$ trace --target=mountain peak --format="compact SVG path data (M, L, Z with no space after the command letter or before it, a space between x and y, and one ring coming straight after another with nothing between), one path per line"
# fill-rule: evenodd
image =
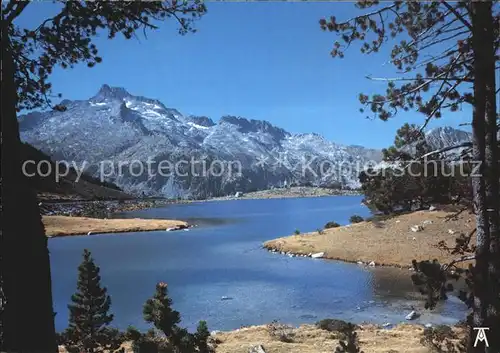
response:
M245 118L241 117L226 115L219 120L219 124L224 123L228 123L237 126L239 131L244 133L253 132L258 132L269 133L275 137L282 140L288 134L284 129L276 127L267 121L263 120L255 120L253 119L249 120Z
M114 99L118 99L122 100L123 99L131 96L131 95L125 88L119 87L111 87L107 84L103 84L98 92L92 99L93 100Z

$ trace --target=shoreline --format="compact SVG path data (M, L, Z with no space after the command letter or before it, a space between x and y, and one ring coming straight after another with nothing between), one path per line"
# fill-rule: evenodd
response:
M292 257L309 257L353 263L371 266L383 266L401 268L412 268L411 263L413 259L419 261L436 259L440 262L450 261L454 256L435 247L442 240L449 246L454 246L456 237L462 232L466 233L471 232L475 225L471 214L462 214L453 219L449 219L454 213L442 211L417 211L412 213L400 215L383 221L367 221L319 231L281 237L264 242L262 246L271 252ZM467 266L468 262L463 262L461 266Z
M61 200L43 200L39 202L40 211L42 216L59 216L86 217L100 219L111 218L111 216L118 213L166 206L174 204L187 203L192 201L159 199L136 199L123 201L115 200L80 200L76 201L63 199Z
M355 190L344 190L332 189L317 187L292 187L288 188L279 188L263 190L245 193L238 197L234 196L214 197L205 201L241 200L248 199L274 199L297 198L314 198L319 197L342 196L362 196L362 192Z
M210 198L197 200L182 199L178 200L161 198L142 199L140 198L124 200L80 200L60 198L42 199L38 200L42 215L47 216L72 216L98 218L110 218L111 214L159 207L163 207L171 205L201 202L227 201L236 200L263 199L304 198L338 196L357 196L362 195L359 191L330 189L311 187L292 187L285 189L271 189L247 193L237 197L236 195Z
M172 231L190 228L187 222L176 220L154 219L103 219L84 217L56 216L43 216L42 219L45 229L45 233L48 238L71 236L87 236L100 234L117 233L136 232L159 231L157 230Z

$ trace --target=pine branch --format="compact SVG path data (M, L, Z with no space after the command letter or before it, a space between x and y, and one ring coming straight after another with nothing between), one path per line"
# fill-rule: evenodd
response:
M443 270L446 270L454 266L458 263L468 261L475 260L477 256L473 255L469 255L467 256L463 256L457 259L455 259L448 264L443 266Z
M7 25L7 26L13 22L22 12L30 2L31 1L15 1L11 0L7 5L6 10L9 10L7 16L3 19L4 24L2 25ZM13 7L15 3L17 5L14 9Z
M366 78L373 81L398 82L396 81L409 81L413 82L418 79L416 78L406 78L402 77L390 78L376 77L372 77L368 75L364 77ZM441 81L454 81L473 82L465 77L451 78L446 78L440 79L442 78L423 77L422 79L426 80Z
M452 6L445 1L442 1L443 5L449 9L465 26L469 28L470 31L472 31L472 25Z
M450 146L440 149L427 153L421 156L420 158L423 159L426 157L437 154L460 148L467 147L472 147L472 142L465 142L457 145L451 146Z
M437 81L442 77L449 73L447 71L439 74L434 77L427 80L421 84L390 99L386 99L378 101L368 101L364 102L367 104L371 104L373 103L381 105L389 102L395 99L399 99L400 98L405 97L410 94L415 93L419 91L424 87L435 81Z

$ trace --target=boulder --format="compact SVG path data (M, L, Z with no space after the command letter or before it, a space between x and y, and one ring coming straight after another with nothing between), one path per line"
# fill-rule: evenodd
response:
M256 345L258 346L253 346L249 348L248 353L266 353L262 345Z
M325 253L323 252L319 252L321 253L316 253L311 255L312 258L320 258L324 257Z
M455 231L451 229L448 229L448 233L451 235L455 234Z
M421 315L419 314L415 311L411 311L405 318L407 320L413 320L419 317Z
M431 205L429 208L429 211L435 211L437 208L435 206Z
M419 225L413 225L415 226L411 226L411 228L410 228L412 232L419 232L424 230L423 226Z
M373 261L372 260L369 264L370 267L375 267L376 265L377 264Z

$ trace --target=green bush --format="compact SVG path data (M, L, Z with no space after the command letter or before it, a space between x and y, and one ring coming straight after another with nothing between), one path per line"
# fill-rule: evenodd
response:
M296 229L294 232L295 235L297 235L301 234L300 230Z
M336 222L332 221L328 222L324 227L326 229L340 227L340 224Z
M446 325L438 325L435 327L425 328L421 339L421 343L425 346L431 347L433 351L438 352L457 353L466 351L465 349L467 345L466 338L458 339L458 336L453 332L452 328Z
M353 215L354 216L351 216L349 221L351 222L349 223L359 223L364 221L364 218L358 215Z
M344 331L343 336L344 334L344 339L339 341L339 345L335 348L335 353L364 353L360 348L359 344L359 340L355 331L356 325L348 323L348 328Z
M324 319L317 322L316 325L318 328L331 332L338 332L345 333L351 329L351 324L345 321L336 319Z

